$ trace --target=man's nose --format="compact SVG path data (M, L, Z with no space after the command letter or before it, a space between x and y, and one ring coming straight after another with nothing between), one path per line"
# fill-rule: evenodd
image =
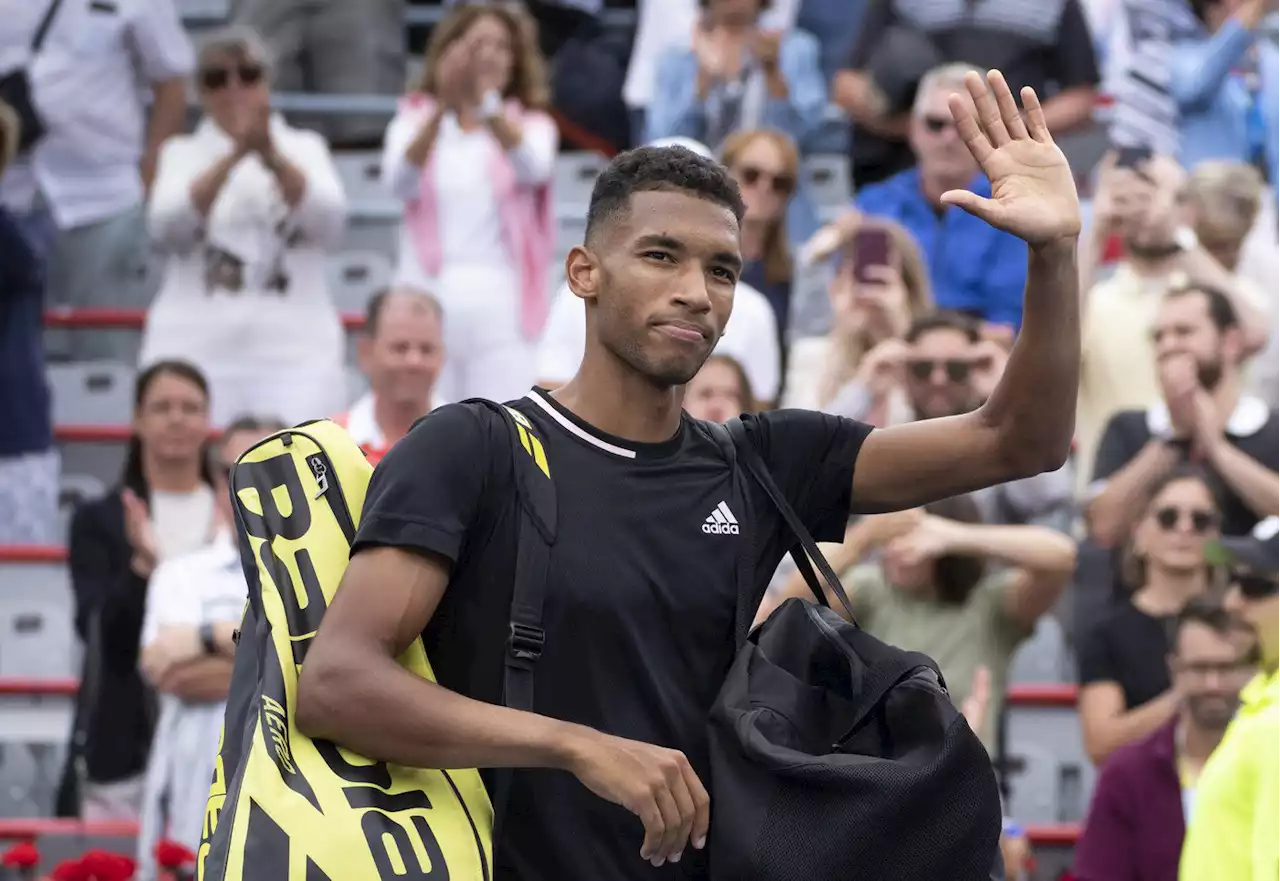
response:
M711 298L708 280L706 274L699 269L682 274L673 293L673 300L692 312L703 313L710 311L711 305Z

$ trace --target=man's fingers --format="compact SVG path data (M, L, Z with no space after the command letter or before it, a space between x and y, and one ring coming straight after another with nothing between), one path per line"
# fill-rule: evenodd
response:
M993 225L993 221L998 205L995 201L965 190L953 190L945 192L940 199L945 204L954 205L977 217Z
M1052 139L1038 95L1032 87L1026 86L1021 91L1021 97L1026 116L1030 136L1035 140L1042 143L1051 143ZM1111 162L1114 164L1114 157Z
M978 120L989 142L997 148L1009 143L1011 139L1002 119L999 107L988 85L988 81L974 71L965 75L965 84L975 106Z
M1002 74L999 70L990 70L987 75L987 80L994 94L1004 127L1012 139L1028 139L1029 135L1020 110L1009 87Z
M710 798L704 786L690 765L686 761L681 769L692 800L694 811L689 833L689 840L695 849L704 848L709 830L709 822Z
M645 835L640 852L641 859L650 860L660 852L660 847L665 831L665 824L656 800L651 797L646 797L634 811L643 823L645 830Z
M660 865L681 849L681 845L677 838L681 825L681 813L668 783L664 782L656 786L653 795L661 816L663 828L655 850L650 854L650 861Z
M976 109L971 99L966 94L954 93L948 97L948 103L957 131L976 161L982 165L994 150L978 122Z

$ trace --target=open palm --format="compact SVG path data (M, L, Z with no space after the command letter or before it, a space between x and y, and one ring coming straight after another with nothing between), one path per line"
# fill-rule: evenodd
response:
M1026 113L1025 121L1001 72L992 69L985 80L974 71L964 78L968 94L952 94L949 106L961 137L991 184L991 198L985 198L964 190L947 191L942 198L945 203L956 205L992 225L1021 238L1033 246L1064 239L1074 239L1081 231L1081 217L1075 182L1066 158L1050 136L1038 98L1031 87L1024 88L1021 94Z

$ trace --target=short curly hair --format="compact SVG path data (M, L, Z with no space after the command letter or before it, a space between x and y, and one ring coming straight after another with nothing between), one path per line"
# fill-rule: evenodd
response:
M628 209L633 195L639 192L667 191L687 193L730 209L740 223L745 210L738 186L725 167L714 160L699 155L683 147L670 146L666 147L641 147L618 154L597 178L592 191L587 218L586 239L590 240L599 228Z

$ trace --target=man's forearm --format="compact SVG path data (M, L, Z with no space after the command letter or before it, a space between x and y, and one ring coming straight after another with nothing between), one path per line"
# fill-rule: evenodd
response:
M1230 488L1260 518L1280 515L1280 476L1230 444L1223 438L1211 445L1206 451L1209 462Z
M1018 525L963 524L958 530L959 538L952 551L964 555L976 555L992 558L1013 566L1038 572L1073 572L1075 559L1075 543L1066 536L1041 527Z
M1105 487L1086 505L1085 515L1089 533L1096 543L1103 547L1113 547L1123 541L1143 502L1147 489L1156 478L1176 465L1179 455L1168 445L1158 440L1149 442L1137 455L1107 479Z
M1095 89L1088 86L1079 86L1061 92L1045 102L1043 106L1047 127L1056 135L1082 127L1091 120L1097 98Z
M1030 248L1022 326L1000 381L980 411L984 420L999 430L1005 456L1018 473L1036 473L1059 468L1068 456L1074 430L1075 408L1079 382L1081 348L1078 275L1075 239Z
M297 725L308 736L324 738L372 759L421 768L544 767L570 769L576 744L589 730L581 726L464 697L405 670L391 658L359 647L339 648L331 644L325 656L310 655L301 672L298 689Z
M184 701L194 703L226 700L232 673L233 661L223 657L201 657L172 667L161 679L157 686L161 692L173 694Z

